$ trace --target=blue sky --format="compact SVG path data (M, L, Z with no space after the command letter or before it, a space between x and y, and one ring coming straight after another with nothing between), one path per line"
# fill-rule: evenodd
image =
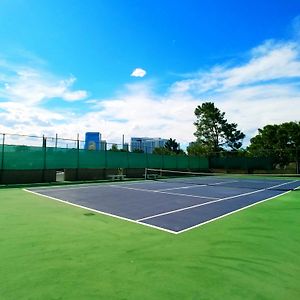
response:
M229 0L225 1L113 0L82 0L1 0L0 8L0 132L53 135L57 132L60 136L75 138L78 132L82 138L86 131L100 131L105 139L112 142L120 142L123 133L128 141L131 136L145 136L175 138L184 145L193 140L194 107L206 101L213 101L226 115L231 122L236 122L247 135L246 141L255 134L258 128L270 123L299 120L300 110L300 56L299 44L300 38L300 4L299 0L279 1L237 1Z

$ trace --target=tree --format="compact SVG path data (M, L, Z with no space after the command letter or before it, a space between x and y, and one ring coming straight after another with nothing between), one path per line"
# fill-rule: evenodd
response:
M171 139L167 140L167 142L166 142L164 147L170 151L177 153L178 149L179 151L179 145L180 147L179 143L176 142L176 139L169 138Z
M209 152L218 152L229 148L232 150L238 150L242 145L242 141L245 136L244 133L237 129L237 123L229 123L225 117L225 113L220 111L212 102L206 102L201 105L197 107L194 112L197 118L196 122L194 124L196 127L196 131L194 134L197 138L196 143L198 144L197 147Z
M111 149L108 151L118 152L119 151L118 146L117 144L112 144Z
M174 153L177 154L184 154L184 151L180 149L180 144L176 142L176 139L174 139L170 138L165 144L165 148L169 150L169 151Z
M299 156L298 158L300 147L300 122L286 122L281 124L269 125L264 126L263 129L258 129L258 134L250 139L250 145L247 149L252 155L268 157L272 158L274 165L278 164L282 167L286 166L290 161L297 161L299 170Z
M156 147L155 149L154 147L152 154L165 155L175 155L175 153L164 147Z
M188 155L196 156L207 155L210 153L210 149L206 146L197 142L191 142L187 148L187 151Z
M133 148L132 153L143 153L145 152L141 149L134 149Z
M170 155L185 154L183 150L180 149L180 144L176 142L176 139L169 138L171 139L167 140L164 146L165 147L160 147L154 148L153 153L154 154L166 155Z

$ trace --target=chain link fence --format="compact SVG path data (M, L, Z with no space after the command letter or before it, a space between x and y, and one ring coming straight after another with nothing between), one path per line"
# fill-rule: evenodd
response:
M108 172L114 173L117 169L121 169L131 176L142 176L142 172L146 168L178 170L213 171L219 170L230 172L234 170L247 173L262 172L276 172L295 173L299 172L299 165L298 152L285 154L286 165L280 164L273 152L266 152L255 155L247 152L227 153L219 153L201 156L179 155L166 155L152 154L145 152L130 151L130 144L119 144L102 142L98 150L86 150L85 141L78 139L68 139L57 137L36 136L1 133L0 138L0 183L19 181L30 182L48 182L57 180L57 172L65 172L64 180L80 180L105 178ZM133 170L140 170L134 173Z

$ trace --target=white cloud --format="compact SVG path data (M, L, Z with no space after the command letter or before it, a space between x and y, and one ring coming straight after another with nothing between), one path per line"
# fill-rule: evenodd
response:
M101 100L101 111L99 106L95 108L102 118L109 118L123 121L123 123L114 123L120 125L112 128L120 133L120 128L127 131L129 135L148 135L175 138L184 143L194 140L194 109L204 101L213 101L221 110L226 112L226 116L230 122L238 123L240 129L246 133L248 141L258 128L271 123L299 120L300 110L300 89L298 82L300 75L300 54L298 44L294 42L282 42L268 41L249 52L249 60L238 66L214 66L209 71L201 72L187 79L178 81L171 85L164 95L152 94L147 84L133 86L116 99Z
M224 88L266 81L280 79L285 79L297 77L300 77L300 61L298 61L299 51L298 45L294 43L278 44L280 45L267 43L259 47L261 50L255 49L254 52L254 57L245 65L224 71L223 76L223 84Z
M144 77L146 75L146 71L145 70L140 68L136 68L131 74L132 77Z
M296 42L276 43L273 41L268 41L251 51L251 56L248 62L238 66L229 67L217 66L213 67L209 72L202 72L192 78L191 78L173 83L172 90L175 92L191 92L195 94L203 94L207 92L225 92L229 89L233 89L252 84L257 85L273 80L289 79L300 78L300 71L299 46Z
M193 111L198 101L187 96L184 98L174 95L160 96L150 92L146 84L141 84L132 86L122 95L115 99L111 99L103 100L94 106L94 112L89 115L97 116L94 120L97 124L97 120L106 120L108 124L105 135L109 139L120 139L122 133L129 137L135 135L159 136L168 138L172 137L181 140L191 139L194 130L193 125ZM134 92L138 89L138 93Z
M72 118L72 112L64 111L59 106L55 112L50 102L54 99L70 102L84 100L88 95L86 91L82 90L75 90L72 88L76 80L75 76L69 76L68 78L62 79L52 73L46 72L37 67L20 65L3 59L0 59L0 131L4 132L28 134L44 134L48 132L56 133L56 127Z
M56 133L67 138L75 138L78 132L82 139L86 131L100 131L104 139L113 142L121 143L123 133L128 140L131 136L148 136L168 138L174 138L183 144L194 140L194 111L197 105L207 101L213 101L219 109L225 112L229 121L237 123L240 129L246 133L248 140L260 128L268 124L299 120L300 110L300 87L299 83L300 71L300 53L298 43L289 41L285 42L267 41L249 52L249 59L242 64L230 66L226 65L214 66L209 70L193 74L185 79L173 83L164 92L159 94L155 92L156 88L154 82L147 82L126 85L123 90L118 92L114 98L106 99L88 98L88 93L83 90L72 90L75 80L73 76L62 80L51 74L45 73L35 69L25 68L18 69L13 76L5 74L5 81L0 78L0 131L54 135ZM69 107L67 111L54 111L50 108L43 106L44 101L59 98L66 101L73 101L84 100L84 105L89 108L89 112L78 114Z
M63 80L44 71L28 67L10 65L6 63L5 67L0 65L0 71L4 74L3 78L0 78L0 98L6 99L13 102L20 102L24 104L37 104L49 99L58 98L68 101L76 101L85 99L87 96L87 92L83 90L72 90L72 86L77 79L73 76Z

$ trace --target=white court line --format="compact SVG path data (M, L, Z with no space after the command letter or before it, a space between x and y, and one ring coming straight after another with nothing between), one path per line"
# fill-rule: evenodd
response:
M133 188L117 185L109 185L112 187L129 190L140 191L154 193L158 193L172 195L179 196L183 196L196 198L207 199L211 199L213 200L218 199L220 198L205 196L201 196L188 194L176 193L167 192L159 190L151 190L145 189Z
M71 184L66 184L65 187L61 187L61 189L59 185L48 186L40 187L31 187L30 190L38 190L55 189L55 191L63 191L77 189L83 189L92 188L105 187L109 186L113 183L110 181L106 181L108 182L90 183L79 184L75 184L69 183ZM145 183L145 180L139 180L137 181L119 181L118 184L124 184L128 185L137 184L141 184Z
M293 183L299 181L297 180L294 181L280 184L270 187L249 192L232 196L219 199L203 203L190 206L187 207L174 210L163 213L158 214L142 218L137 220L139 222L154 218L158 217L175 213L203 206L208 205L219 202L240 197L264 191L270 189L279 187L284 185Z
M202 187L218 185L227 183L231 183L240 182L236 180L234 181L224 181L215 183L207 184L190 184L189 186L177 187L164 189L160 189L157 191L165 191L181 189L186 189L191 188Z
M66 185L66 187L62 188L59 187L54 185L55 186L38 187L29 188L32 190L44 190L53 189L56 191L62 191L78 189L82 189L95 188L111 184L111 182L102 182L104 183L94 184L74 184ZM26 190L25 188L24 190ZM29 189L28 191L30 191Z
M286 191L286 192L279 194L269 198L263 199L261 200L246 206L236 210L234 210L230 212L217 217L204 222L187 228L180 231L177 231L176 234L178 234L191 230L209 223L225 217L243 210L254 206L258 204L262 203L275 198L279 197L288 193L292 191Z
M196 184L192 185L179 187L168 188L166 189L162 189L156 190L160 192L172 190L182 189L186 189L198 187L202 187L207 186L207 184L195 185Z
M217 185L231 183L241 182L239 180L236 180L232 181L223 181L215 183L209 184L210 185Z
M160 230L161 231L167 232L173 234L177 234L182 233L187 231L214 221L220 219L229 215L250 207L255 205L283 195L289 192L291 191L287 191L283 193L254 203L234 211L228 213L223 215L207 221L182 230L180 231L174 231L157 226L141 222L138 220L134 220L101 211L80 205L76 204L63 200L49 196L41 194L40 193L25 189L22 189L25 191L33 194L60 202L90 211L119 219L131 222L137 224ZM270 189L276 187L287 184L296 182L299 180L295 180L290 182L289 182L264 189L256 191L257 192L264 190ZM234 197L238 197L243 195L241 194L240 195L232 196ZM300 185L299 187L295 188L296 190L300 189ZM217 201L213 201L206 204L212 203ZM220 199L220 200L224 200L227 198L222 198L224 199ZM150 190L146 190L144 191L148 191ZM174 194L177 195L179 194Z
M136 220L130 219L116 215L105 212L87 207L81 205L66 201L67 200L62 200L58 198L53 197L38 193L39 192L34 192L30 190L24 189L23 190L30 193L31 193L35 195L40 196L66 204L80 208L97 213L108 216L127 221L133 223L137 224L142 225L160 230L166 232L174 234L178 233L177 232L167 229L153 225L144 223L141 223Z

